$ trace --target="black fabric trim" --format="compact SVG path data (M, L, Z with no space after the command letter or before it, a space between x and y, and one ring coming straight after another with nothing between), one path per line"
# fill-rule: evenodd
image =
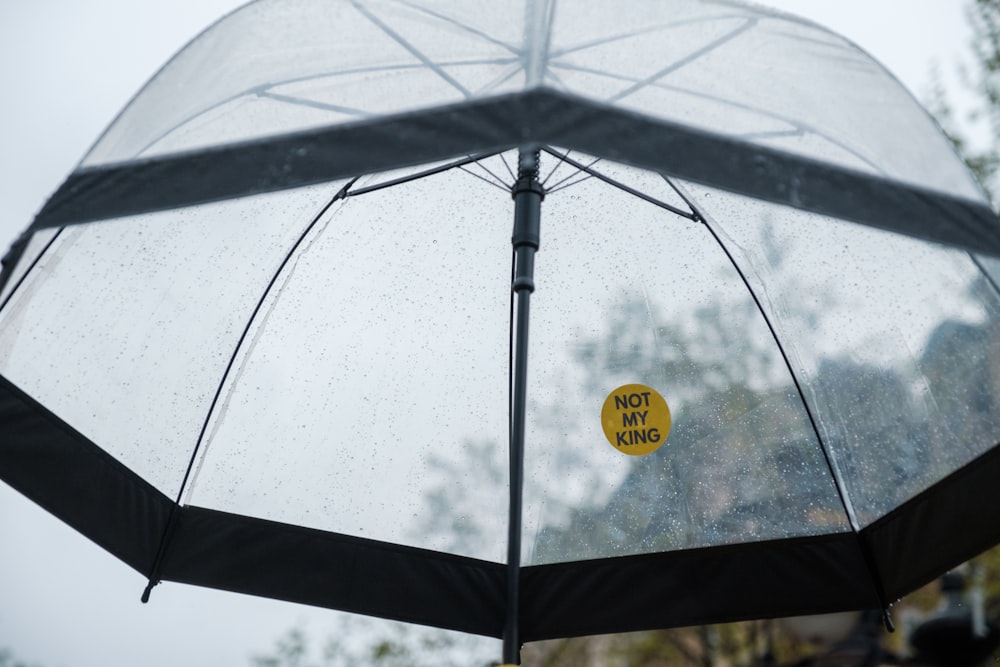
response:
M499 151L529 143L557 145L777 203L993 255L1000 256L1000 222L985 203L950 196L634 113L564 93L542 88L459 104L147 160L76 170L46 204L33 223L34 229L117 217L269 192L477 153Z
M507 118L522 119L532 114L535 107L548 101L516 94L502 97L308 131L121 164L81 169L71 174L37 215L32 228L74 224L288 189L473 154L503 150L515 144Z
M502 629L504 592L504 566L496 563L284 524L196 507L184 507L161 571L164 579L484 635L499 637Z
M853 533L529 567L522 569L522 636L524 641L572 636L879 607ZM504 593L504 565L194 507L185 507L161 573L164 579L495 637L501 637Z
M660 121L626 111L606 109L582 99L567 112L567 126L559 133L546 133L545 141L637 166L661 171L669 175L787 206L937 242L1000 256L1000 221L987 204L945 194L740 141Z
M966 561L1000 542L1000 446L997 446L862 530L861 534L871 545L883 577L883 583L890 598L897 598L933 580L947 570Z
M170 499L25 394L0 375L0 479L144 575L148 574L172 503Z
M526 567L522 573L522 632L525 642L560 637L651 629L872 608L879 606L853 532L814 537L706 548L647 555Z
M871 608L878 606L854 533L836 534L653 554L525 567L521 572L522 639L529 640ZM183 507L163 562L162 579L498 637L502 633L505 573L502 564L326 532L195 507ZM150 566L173 502L0 376L0 478L143 574ZM995 489L1000 473L1000 449L993 449L859 533L871 547L890 598L903 595L951 567L1000 541L1000 498Z

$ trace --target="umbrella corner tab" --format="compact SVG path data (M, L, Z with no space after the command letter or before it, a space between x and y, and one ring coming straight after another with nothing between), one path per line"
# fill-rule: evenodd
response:
M887 632L894 633L896 628L892 614L891 605L885 607L882 611L882 618L883 624Z
M142 604L147 604L150 598L151 592L154 587L160 583L159 581L154 581L150 580L145 587L141 595L140 600Z

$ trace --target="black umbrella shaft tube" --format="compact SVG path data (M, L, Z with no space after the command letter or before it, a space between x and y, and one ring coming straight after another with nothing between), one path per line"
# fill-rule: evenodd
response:
M506 611L503 638L503 661L505 665L520 665L519 611L521 530L527 379L527 364L530 300L534 287L534 256L539 247L540 229L540 207L544 194L538 179L539 152L522 150L519 157L519 175L512 192L515 203L514 225L512 239L514 258L514 272L512 288L517 304L514 356L512 371L512 397L509 457L509 522L507 568L507 590Z

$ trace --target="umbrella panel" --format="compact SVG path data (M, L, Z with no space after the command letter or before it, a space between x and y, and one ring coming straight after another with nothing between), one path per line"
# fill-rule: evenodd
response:
M995 282L968 253L761 202L750 201L713 189L689 184L684 187L702 204L702 209L724 233L755 290L766 296L770 316L795 368L859 527L867 526L1000 442L1000 356L1000 295Z
M266 300L226 383L187 501L192 505L502 562L506 517L495 509L506 497L506 474L489 486L478 484L474 475L453 476L454 461L481 451L484 442L504 442L507 431L509 233L513 205L508 194L458 169L339 201L307 239ZM474 522L483 539L474 545L458 540ZM447 488L453 503L441 508L435 501Z
M533 308L528 449L526 453L526 561L535 564L639 554L849 530L833 482L797 392L770 333L731 262L704 225L693 222L594 178L547 197ZM617 386L640 382L662 393L670 407L674 422L665 445L645 457L626 456L610 445L601 429L601 405ZM684 207L684 203L660 176L603 161L593 166L612 179Z
M521 25L510 18L524 13L520 3L494 3L471 12L459 2L448 10L452 20L435 19L435 8L403 3L331 3L320 0L292 3L267 0L246 5L205 31L161 69L102 136L83 161L88 166L218 145L229 141L273 135L365 119L401 111L463 101L477 94L510 92L523 85L523 74L511 76L512 62L520 66ZM489 38L476 35L464 26L490 34Z
M0 362L5 377L45 403L46 407L171 498L176 497L211 400L244 321L302 224L319 210L331 186L286 193L65 229L41 258L5 308L0 333Z
M701 130L977 201L981 193L934 122L890 73L853 44L817 25L762 8L731 2L673 1L623 11L618 3L596 3L585 12L555 11L541 0L510 1L471 10L460 2L281 2L265 0L240 8L202 34L166 65L126 108L83 160L88 167L361 121L377 121L390 115L476 102L540 85L612 108L639 113L661 125Z

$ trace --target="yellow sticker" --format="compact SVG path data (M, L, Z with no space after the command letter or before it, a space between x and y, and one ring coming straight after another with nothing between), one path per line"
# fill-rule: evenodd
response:
M602 428L607 439L615 449L629 455L639 456L651 453L659 448L667 438L671 427L671 416L666 400L655 390L643 384L626 384L612 391L606 398L601 411Z

